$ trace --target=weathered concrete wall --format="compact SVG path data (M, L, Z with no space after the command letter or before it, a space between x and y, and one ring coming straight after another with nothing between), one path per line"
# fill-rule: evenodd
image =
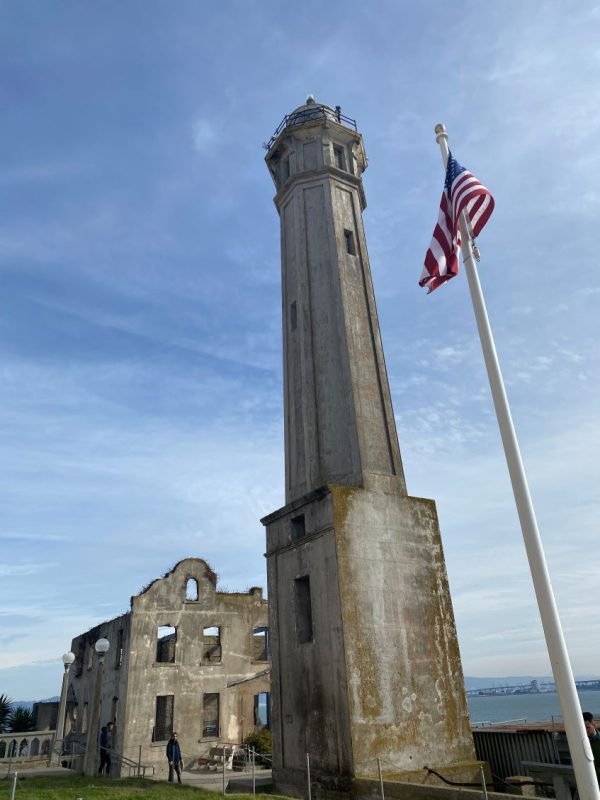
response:
M126 721L127 739L124 755L138 759L138 744L142 744L142 760L164 769L166 741L152 742L157 696L174 694L174 728L178 732L185 762L189 764L208 752L217 741L239 743L244 735L254 729L253 708L255 694L269 691L269 675L227 687L231 683L250 678L268 667L268 662L254 660L252 631L255 627L268 625L268 610L259 588L245 594L216 592L216 576L202 559L185 559L163 578L132 599L132 627L127 715ZM203 736L203 693L220 693L220 736ZM165 625L178 629L174 663L157 663L156 658L157 627ZM203 656L203 628L221 627L222 660L217 663L207 663ZM186 583L190 577L198 581L198 601L186 600Z
M106 638L112 646L105 657L102 669L100 720L100 728L110 721L115 722L114 741L114 749L121 751L124 743L124 714L127 700L128 646L130 634L130 617L128 613L97 626L72 640L71 650L77 657L69 672L66 736L71 732L81 741L85 741L92 711L92 694L94 678L99 668L99 659L93 648L99 638ZM123 641L122 651L118 650L118 642ZM76 714L75 724L72 718Z
M275 201L281 218L286 494L287 503L329 483L363 486L364 474L372 471L397 477L400 485L405 485L376 311L361 211L365 204L360 176L366 165L361 135L329 119L284 130L265 158L279 188ZM280 164L289 164L289 177L283 181ZM335 150L340 151L342 168L336 162Z
M353 490L346 487L332 487L341 604L344 633L355 774L376 775L378 757L393 762L398 772L474 760L474 747L469 723L459 649L434 502L391 493L388 480L371 476L368 490Z
M267 560L269 592L276 602L270 604L270 624L272 648L272 721L274 773L278 782L283 777L302 781L306 766L306 753L310 754L313 766L317 773L352 774L352 748L339 587L331 495L323 493L321 497L311 498L305 505L298 502L281 515L272 515L267 530ZM295 579L310 576L313 634L310 641L298 643L297 600L294 593ZM305 516L306 535L295 543L290 538L291 522L300 512Z
M368 489L331 486L266 517L272 651L272 729L274 740L274 778L279 789L304 783L307 752L317 780L377 774L377 757L395 765L396 771L416 772L426 765L473 769L475 757L467 710L460 658L434 503L394 492L395 481L370 476ZM312 640L298 642L299 613L294 581L307 575L310 581ZM304 535L294 538L294 521L304 515Z
M239 743L255 726L254 713L255 695L270 692L269 660L253 633L254 628L268 628L268 605L259 587L244 593L216 592L217 577L203 560L191 558L180 561L165 577L156 580L131 600L131 612L94 628L73 640L72 649L77 659L69 674L68 709L77 709L76 735L81 738L86 702L89 725L93 679L99 666L97 656L87 659L99 637L107 638L112 646L104 661L101 692L101 726L112 718L116 723L114 748L136 763L141 756L142 763L155 765L159 771L164 771L166 740L155 741L156 696L174 695L173 727L178 732L186 766L190 766L219 742ZM205 693L219 693L219 732L203 736L203 697ZM174 654L173 662L157 661L157 637L159 625L176 627L176 639L163 643L162 655ZM197 600L185 599L188 579L197 581ZM203 636L204 628L220 628L220 660L214 634Z

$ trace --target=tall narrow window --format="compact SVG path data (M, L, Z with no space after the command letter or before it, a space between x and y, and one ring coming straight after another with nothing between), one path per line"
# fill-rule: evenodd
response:
M253 630L253 660L264 661L268 661L270 656L269 650L268 627L255 627Z
M217 626L207 627L203 629L203 646L202 657L203 663L220 663L222 658L221 635L221 628Z
M292 331L297 328L297 304L294 300L290 305L290 326Z
M176 628L172 626L158 626L157 631L157 638L156 661L160 663L175 663L176 635Z
M290 167L289 156L285 156L282 161L282 181L285 183L290 176Z
M155 721L153 737L153 741L164 741L169 739L173 731L174 695L160 695L156 697L156 704Z
M199 599L198 586L198 581L193 578L189 578L186 583L186 601L196 601Z
M344 235L346 250L346 252L352 255L356 255L356 249L353 231L346 229L344 231Z
M119 629L118 633L116 649L115 658L115 669L119 669L122 665L123 661L124 629Z
M299 644L307 643L313 641L313 630L310 585L310 580L309 576L304 576L294 580L295 592L295 613L297 640Z
M254 696L254 722L255 726L262 726L270 728L270 696L268 692L262 692Z
M346 170L345 155L343 147L338 145L334 145L334 159L335 165L338 169L342 170Z
M292 541L296 541L302 538L306 535L305 521L305 517L303 514L295 517L290 520L290 529L291 537Z
M116 724L118 716L118 697L113 697L112 700L111 714L110 721Z
M84 702L83 709L81 727L81 732L86 734L88 727L88 702Z
M219 693L204 693L203 699L202 737L219 737Z
M91 670L93 666L94 649L94 645L88 642L87 649L87 670Z

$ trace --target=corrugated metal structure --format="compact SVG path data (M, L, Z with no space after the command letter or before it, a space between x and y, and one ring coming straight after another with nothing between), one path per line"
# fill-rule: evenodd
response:
M477 758L489 763L493 779L497 789L502 789L502 781L508 777L523 774L522 761L529 761L541 763L557 764L561 763L557 734L549 730L526 731L503 731L474 729L473 734Z

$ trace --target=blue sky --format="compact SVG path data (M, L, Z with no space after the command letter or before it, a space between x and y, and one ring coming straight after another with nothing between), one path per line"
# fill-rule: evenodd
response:
M409 492L437 500L465 672L472 675L549 674L548 660L495 420L464 274L428 298L417 282L437 214L444 174L432 127L443 120L455 155L495 193L496 211L480 239L480 273L575 673L596 674L600 641L596 606L599 554L598 304L600 287L596 265L600 175L600 10L596 2L522 2L314 2L289 7L271 0L235 2L133 0L42 4L27 0L0 4L0 100L3 111L0 162L0 690L19 700L58 694L62 670L60 657L76 634L127 609L131 595L182 557L207 558L227 590L265 584L264 533L259 518L284 504L278 216L261 144L308 93L357 119L369 158L365 222L386 357Z

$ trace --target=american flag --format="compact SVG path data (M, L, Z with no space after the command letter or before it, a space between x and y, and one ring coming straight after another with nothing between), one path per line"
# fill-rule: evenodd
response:
M455 160L450 152L448 160L445 182L438 219L429 248L426 255L424 267L419 284L428 287L428 294L458 273L459 266L458 257L460 246L459 217L465 209L473 238L478 235L488 220L494 208L494 200L490 192L474 176Z

